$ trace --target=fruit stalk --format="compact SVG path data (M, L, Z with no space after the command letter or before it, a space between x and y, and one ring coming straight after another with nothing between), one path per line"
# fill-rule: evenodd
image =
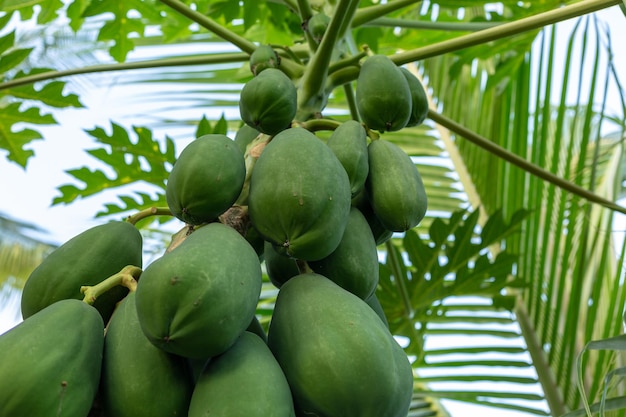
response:
M126 221L132 225L136 225L140 220L153 216L162 216L160 215L174 216L168 207L151 207L146 209L145 209L127 217Z
M137 281L142 273L142 269L132 265L130 265L123 268L120 272L115 274L101 282L93 286L82 286L80 289L81 293L84 294L83 302L92 305L100 295L117 286L123 286L129 289L129 291L135 291L137 286Z

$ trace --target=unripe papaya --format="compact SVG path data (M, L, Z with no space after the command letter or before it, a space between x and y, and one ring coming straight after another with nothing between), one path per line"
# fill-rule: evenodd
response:
M300 272L299 268L297 264L297 260L278 252L271 243L266 241L264 251L264 258L267 274L270 280L275 287L279 288L290 278L299 274Z
M207 358L221 354L233 344L250 323L255 313L261 289L262 274L257 254L245 239L231 227L218 223L211 223L197 229L175 249L153 262L143 271L136 290L136 305L138 317L144 334L158 347L170 353L192 358Z
M407 417L413 389L412 368L407 356L372 308L361 299L340 287L325 277L315 274L303 274L292 278L280 288L268 334L268 345L284 372L291 389L296 407L302 414L329 417Z
M357 79L356 94L356 102L358 111L364 123L371 129L382 131L396 131L405 127L410 119L412 108L412 99L407 80L401 71L391 59L384 55L374 55L367 58L363 63Z
M27 318L55 302L64 299L81 299L85 296L80 291L81 286L92 286L117 273L127 265L142 266L142 237L138 229L128 222L113 221L90 228L73 237L48 255L44 260L31 274L25 284L21 299L21 309L23 317ZM119 286L106 292L95 301L94 305L107 323L116 305L128 292L126 288Z
M429 109L428 100L425 89L419 79L405 67L400 67L400 69L407 80L412 100L412 108L411 115L407 123L406 127L413 127L422 124L426 117Z
M297 93L295 85L288 76L278 69L272 68L267 68L249 81L243 86L240 96L239 107L242 120L248 125L268 135L274 135L289 127L295 116L297 107Z
M91 306L81 301L73 299L66 299L54 303L42 309L0 336L0 353L2 364L0 371L0 416L13 417L84 417L88 415L97 392L101 370L104 333L104 323L98 311Z
M131 292L119 305L112 317L107 328L105 339L104 356L100 389L103 408L107 417L165 417L186 415L193 390L193 382L192 375L185 358L168 353L154 346L146 337L142 331L137 315L135 299L135 293Z
M372 232L366 219L357 208L352 208L349 217L343 237L337 248L328 256L318 261L311 261L307 263L313 271L330 279L343 288L363 299L368 298L375 290L378 284L379 274L379 268L377 246Z
M397 232L403 232L417 225L424 218L427 208L427 198L422 179L416 166L409 156L399 147L393 143L379 138L368 145L370 169L366 183L366 191L374 213L386 229Z
M208 134L200 137L189 143L183 150L177 159L169 175L166 190L166 198L168 206L174 215L183 222L194 225L210 222L226 211L236 200L242 190L246 174L245 161L242 153L234 141L224 135L218 134Z
M253 75L257 75L264 70L268 68L278 68L280 63L280 58L276 51L269 45L260 45L250 54L249 65L250 69Z
M369 170L368 163L367 138L365 128L358 122L354 120L350 120L343 123L332 133L327 142L327 144L335 154L346 171L350 182L352 198L359 193L363 187Z
M236 343L224 353L212 359L205 367L196 384L189 409L188 417L243 417L256 416L279 417L295 417L293 401L289 386L282 370L266 344L256 335L246 331L240 337Z
M367 220L375 240L377 246L383 244L393 236L393 232L384 227L374 213L367 195L367 191L364 187L363 190L352 199L352 206L358 208Z
M248 124L243 124L237 131L233 140L244 156L247 150L247 146L261 133L254 128L247 125Z
M327 145L306 129L298 127L288 129L276 135L265 148L258 159L251 176L249 200L249 213L252 224L266 240L274 244L279 252L298 259L307 260L317 260L329 255L339 244L349 215L351 195L348 177L340 162Z
M383 322L387 328L389 328L389 324L385 314L382 306L377 296L376 292L375 291L372 295L365 300L368 305L372 308Z
M330 18L326 13L320 12L312 15L307 22L306 29L309 35L319 45L330 23Z

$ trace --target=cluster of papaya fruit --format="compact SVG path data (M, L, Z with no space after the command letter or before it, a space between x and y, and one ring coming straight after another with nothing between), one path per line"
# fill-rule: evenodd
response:
M367 57L357 81L357 103L362 122L351 120L339 123L325 140L295 121L298 89L280 69L280 59L273 51L261 47L250 63L254 77L243 87L239 104L244 124L233 139L217 133L198 137L183 149L169 175L165 191L169 212L186 224L183 234L157 259L142 270L142 236L131 222L112 221L86 230L52 252L27 280L22 296L23 322L0 337L3 367L0 373L0 416L134 417L149 416L235 416L406 417L414 389L411 362L391 333L375 292L379 278L377 245L417 225L425 215L428 202L418 168L401 148L371 131L387 132L422 123L427 111L426 96L418 80L381 54ZM278 291L269 327L265 330L256 317L264 270Z

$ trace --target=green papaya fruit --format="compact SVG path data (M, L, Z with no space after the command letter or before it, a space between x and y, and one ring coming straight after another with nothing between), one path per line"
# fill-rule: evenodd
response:
M327 278L317 274L303 274L292 278L283 285L279 291L268 333L268 345L284 372L291 388L294 401L301 414L329 417L407 417L413 389L412 367L405 353L375 312L365 301L345 290Z
M376 292L375 291L372 295L365 300L368 305L373 309L387 328L389 328L389 324L385 314L382 306L377 296Z
M308 265L313 271L330 279L343 288L363 299L369 298L378 285L379 273L378 253L376 242L367 221L361 212L356 208L352 207L343 237L336 250L326 257L318 261L309 261Z
M197 229L174 250L164 255L146 267L137 286L136 303L138 318L144 333L153 344L168 352L189 358L208 358L222 353L233 344L250 323L255 313L261 289L262 273L257 254L245 239L235 229L220 223L211 223Z
M49 254L44 260L29 276L24 286L21 298L21 310L23 318L27 318L57 301L70 298L82 300L84 296L80 291L81 286L92 286L117 273L127 265L142 266L142 237L138 229L128 222L113 221L92 227L75 236ZM126 288L119 286L106 292L95 301L94 305L107 323L116 305L128 292Z
M409 156L399 147L393 143L379 138L368 145L369 163L370 170L366 182L366 191L374 213L386 229L397 232L402 232L410 229L420 223L424 217L427 209L427 195L419 171Z
M332 133L327 142L328 145L339 160L346 171L350 182L352 198L358 194L363 188L369 170L367 144L367 137L365 129L360 123L354 120L350 120L343 123Z
M104 333L104 323L98 311L91 306L81 301L73 299L66 299L54 303L42 309L0 336L0 347L2 366L0 370L0 416L13 417L84 417L88 415L97 393L101 370Z
M307 22L306 27L307 32L312 39L318 44L320 43L330 23L330 17L326 14L322 12L319 12L312 15Z
M246 331L255 334L259 337L265 342L263 343L267 343L267 335L261 324L259 320L255 315L249 325L246 329Z
M251 53L249 61L249 66L252 73L255 76L264 70L270 68L278 68L280 64L280 57L274 49L269 45L260 45Z
M268 135L274 135L290 126L295 116L297 107L297 94L295 85L288 76L278 69L272 68L267 68L245 84L241 91L239 105L241 118L246 124Z
M289 386L282 370L266 344L256 335L247 331L242 334L234 345L225 352L209 362L196 383L188 413L188 417L247 417L252 416L275 417L295 417L293 401Z
M174 215L183 222L194 225L210 222L214 220L232 206L241 192L246 176L245 159L235 142L223 134L209 134L197 138L186 146L177 159L169 175L166 187L166 198L168 206Z
M419 125L423 123L428 113L429 107L427 95L423 86L419 79L405 67L400 67L400 69L407 80L412 100L412 108L411 115L407 123L406 127L411 127Z
M280 253L302 260L317 260L329 255L339 244L349 215L351 195L348 177L340 162L327 145L305 128L295 127L286 130L274 136L258 158L250 179L249 213L252 224L266 240L272 243Z
M290 278L300 273L300 271L296 260L278 252L271 243L266 241L264 251L264 258L267 274L270 280L275 287L279 288Z
M237 131L233 140L240 150L244 156L247 150L247 146L255 139L259 136L260 132L256 129L247 125L248 124L243 124Z
M142 330L137 316L135 292L131 292L119 305L108 324L105 338L103 363L100 390L103 407L107 417L159 417L182 416L187 413L193 389L193 379L185 358L168 353L156 347L147 339Z
M410 118L412 110L412 99L407 80L398 66L388 57L384 55L374 55L367 58L363 63L357 79L356 92L356 102L358 111L363 121L368 127L382 132L400 130L406 126Z
M364 189L352 199L352 206L358 208L367 220L375 240L377 246L383 244L393 236L393 232L384 227L374 213L367 195L367 191Z

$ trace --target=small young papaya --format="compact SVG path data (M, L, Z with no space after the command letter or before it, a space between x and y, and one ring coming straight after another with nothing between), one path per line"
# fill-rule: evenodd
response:
M2 367L0 371L0 416L15 417L84 417L88 415L97 394L101 371L104 333L104 322L96 309L81 301L73 299L65 299L56 302L38 311L13 328L0 336L0 349L2 361Z
M386 55L374 55L365 59L362 65L357 79L356 92L356 102L358 111L363 121L368 127L382 132L400 130L406 126L410 118L412 110L412 98L408 83L398 66Z
M423 123L428 113L429 107L428 100L425 89L419 79L405 67L400 67L400 69L407 80L412 100L412 108L411 115L407 123L406 127L410 127L417 126Z
M137 316L135 295L132 291L121 302L112 316L107 328L104 347L104 354L100 387L100 397L106 417L137 417L142 416L159 417L182 416L187 414L193 388L192 375L185 358L168 353L154 346L143 333Z
M363 188L369 169L368 163L367 136L365 129L362 124L354 120L348 120L335 129L329 138L326 143L337 157L346 171L350 182L352 198L359 193Z
M273 244L266 241L264 245L264 260L268 277L275 287L279 288L290 278L301 273L297 264L297 260L276 251Z
M258 130L245 124L243 124L237 131L233 140L240 150L242 154L246 155L247 147L260 133Z
M266 240L272 243L279 252L294 258L305 260L317 260L329 255L338 245L346 225L349 213L351 196L349 179L341 164L329 147L312 133L303 128L295 127L283 131L276 135L264 149L257 161L251 175L248 204L250 218L253 225Z
M374 213L367 195L367 191L364 187L361 192L356 195L352 200L352 206L358 208L360 212L364 215L369 225L375 240L377 246L383 244L393 236L393 232L384 227Z
M405 353L376 313L365 301L345 290L324 276L308 273L291 278L279 290L268 334L268 345L284 372L291 389L296 409L301 411L301 415L313 415L329 417L407 417L413 390L412 367Z
M280 64L280 57L276 51L269 45L260 45L250 54L249 64L250 70L254 76L258 75L259 73L268 68L278 68Z
M207 416L228 417L269 416L276 417L295 417L293 400L288 383L282 370L266 344L255 334L245 331L231 348L208 363L199 377L194 390L188 413L188 417L203 417Z
M327 30L330 23L330 17L323 12L319 12L312 15L306 23L306 30L309 35L315 43L319 44Z
M177 159L169 175L166 187L166 198L168 206L174 215L183 222L194 225L210 222L226 211L236 200L242 190L246 174L245 161L242 153L235 142L225 135L217 134L208 134L197 138L186 146Z
M289 127L295 116L297 107L297 93L295 85L287 75L277 68L267 68L247 82L243 87L240 94L239 106L241 118L246 124L268 135L274 135Z
M23 318L27 318L44 308L59 300L71 298L81 300L84 296L80 291L81 286L89 286L94 285L115 274L127 265L142 266L142 236L136 227L127 222L114 221L92 227L75 236L49 254L44 260L29 276L24 286L21 298L21 310ZM119 286L106 292L95 301L94 305L107 323L116 305L128 292L126 288Z
M308 265L313 271L330 279L343 288L363 299L368 298L375 290L378 284L379 274L379 268L377 246L374 237L367 221L361 212L356 208L352 208L348 220L344 234L337 248L328 256L318 261L309 261Z
M167 352L190 358L208 358L221 354L233 344L250 323L255 313L261 289L262 273L257 254L244 237L232 228L220 223L210 223L195 230L176 248L155 261L145 268L138 283L135 297L138 318L144 333L153 344Z
M365 187L370 204L374 213L384 227L390 231L403 232L419 224L424 217L427 209L427 197L423 182L416 166L409 156L399 147L393 143L379 138L368 145L369 163L370 169Z

